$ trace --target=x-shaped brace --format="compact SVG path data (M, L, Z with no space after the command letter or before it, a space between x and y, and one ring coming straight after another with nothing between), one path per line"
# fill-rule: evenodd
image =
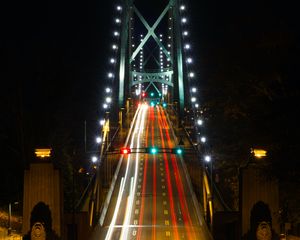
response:
M130 63L133 61L141 49L145 44L148 40L151 35L162 50L167 58L168 59L172 62L170 55L167 50L164 46L159 40L157 36L154 31L156 31L155 30L161 21L162 19L168 11L169 9L173 4L173 0L170 0L168 4L156 21L152 27L150 27L146 20L144 18L135 6L133 6L134 10L134 11L141 21L148 31L148 32L145 37L133 53L130 59Z

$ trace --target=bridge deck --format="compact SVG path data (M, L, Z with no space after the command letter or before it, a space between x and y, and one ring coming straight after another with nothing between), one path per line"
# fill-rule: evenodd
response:
M96 228L93 239L208 239L212 238L203 219L194 197L181 157L174 154L166 153L151 154L139 153L133 153L128 155L124 155L119 173L105 217L103 226ZM142 105L138 109L132 122L132 126L130 130L127 145L133 148L141 148L149 146L154 146L164 148L171 148L175 146L176 137L173 133L171 125L163 108L159 107L149 107Z

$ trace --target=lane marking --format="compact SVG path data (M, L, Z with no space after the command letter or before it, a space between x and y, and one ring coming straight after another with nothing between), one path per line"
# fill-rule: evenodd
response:
M173 155L171 155L171 164L173 168L175 180L175 185L177 189L179 197L179 201L183 217L184 225L187 233L188 239L195 239L195 233L189 229L192 227L192 222L187 204L187 202L183 186L182 180L178 166L177 162L177 158ZM170 137L169 130L165 129L165 134L167 139L168 147L172 149L173 145L172 141ZM166 119L166 116L164 111L161 112L163 120L164 122L167 127L168 123Z
M173 196L173 192L171 180L171 170L169 167L168 157L166 153L163 153L163 156L166 174L167 186L169 201L170 205L171 217L174 234L174 235L173 239L178 240L179 240L179 236L177 224L177 221L175 213L175 206ZM159 128L161 138L162 142L162 148L166 147L165 146L164 139L164 134L162 129L163 123L159 107L158 110L158 117L160 121ZM165 195L165 193L162 194Z

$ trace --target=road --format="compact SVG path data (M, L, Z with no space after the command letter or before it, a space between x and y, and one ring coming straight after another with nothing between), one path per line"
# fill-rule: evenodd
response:
M161 106L157 106L151 107L145 104L141 104L138 108L132 122L128 137L126 141L126 145L131 147L134 153L122 156L120 160L120 167L117 171L116 180L111 191L111 195L107 209L103 213L99 222L99 226L94 233L93 239L152 239L188 239L192 240L199 239L212 239L203 219L198 206L189 181L189 177L187 176L181 155L162 152L155 154L149 154L134 150L153 146L164 149L174 148L176 139L173 133L171 124L164 110Z

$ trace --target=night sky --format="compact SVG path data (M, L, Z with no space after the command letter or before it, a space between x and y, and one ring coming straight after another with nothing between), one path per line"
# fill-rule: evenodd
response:
M0 123L1 158L0 197L6 201L12 198L17 198L22 186L21 178L23 170L30 161L34 148L38 146L52 146L56 139L68 136L74 149L83 149L83 131L84 121L87 121L88 135L92 140L97 130L97 121L100 116L99 110L102 102L103 90L106 84L106 74L109 69L108 62L110 55L109 48L113 37L112 33L116 2L91 0L81 1L35 0L37 1L6 1L0 5L1 25L0 43L1 51L1 87L0 104L1 108ZM190 0L186 2L189 21L190 39L193 49L197 75L200 76L197 83L202 92L201 101L210 101L218 95L216 82L211 81L229 63L242 63L258 75L264 75L270 64L253 53L266 45L276 49L276 59L282 59L271 66L277 68L287 92L293 91L291 103L294 107L288 111L296 120L299 92L299 19L296 13L297 7L291 3L259 0L245 1ZM136 1L140 9L148 9L147 2L156 3L158 7L162 1ZM230 76L231 68L223 72ZM23 143L21 135L25 139Z

